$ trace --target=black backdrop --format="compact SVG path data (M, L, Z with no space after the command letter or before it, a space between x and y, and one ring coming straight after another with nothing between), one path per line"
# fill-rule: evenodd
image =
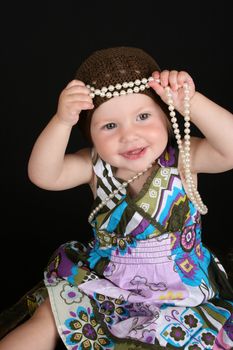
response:
M73 77L74 72L84 58L94 50L111 46L124 45L141 47L153 55L163 69L187 70L193 77L198 90L221 105L232 111L232 25L230 1L222 1L215 4L210 1L139 1L139 5L132 1L115 1L48 1L7 3L5 10L1 12L1 127L1 252L0 257L1 279L1 290L0 309L9 306L43 277L43 269L51 253L63 242L74 239L85 241L90 237L91 233L87 220L91 202L91 194L86 186L59 192L50 192L38 188L30 182L27 176L27 163L34 142L39 133L55 112L59 93ZM232 246L232 231L230 218L232 214L232 188L233 172L229 171L223 174L208 175L203 173L200 177L199 189L209 208L209 214L203 218L203 241L224 257ZM86 144L76 128L74 128L67 151L73 151Z

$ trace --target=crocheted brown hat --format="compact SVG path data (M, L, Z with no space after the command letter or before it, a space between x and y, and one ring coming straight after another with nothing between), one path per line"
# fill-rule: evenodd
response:
M83 81L86 85L90 85L96 89L101 89L110 85L122 84L125 82L133 82L138 79L149 78L153 71L160 70L159 66L151 56L143 50L138 48L121 46L123 47L116 47L98 50L92 53L81 65L78 69L75 75L75 79ZM93 101L95 108L89 111L82 111L80 114L80 119L78 124L80 128L90 140L90 124L91 116L96 108L103 103L109 100L107 96L101 97L96 95ZM147 95L153 98L167 114L167 107L150 87L149 88L139 92Z

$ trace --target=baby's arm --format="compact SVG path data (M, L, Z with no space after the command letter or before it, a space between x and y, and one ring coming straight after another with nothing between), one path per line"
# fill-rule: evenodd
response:
M170 85L173 96L175 107L183 116L183 103L184 95L182 87L184 83L188 83L190 88L190 98L191 120L199 129L205 137L203 138L191 138L191 171L193 174L202 173L213 173L222 172L233 168L233 115L225 109L195 90L194 82L188 73L183 71L179 72L175 71L168 71L166 70L160 73L156 72L152 75L155 79L159 78L161 82L160 84L153 80L150 84L162 99L166 102L166 98L165 87Z
M212 101L197 91L191 100L191 120L199 129L206 138L192 138L191 149L192 168L195 173L205 172L206 173L214 173L226 171L233 168L233 114Z
M81 184L91 182L92 169L89 149L85 149L73 154L66 155L65 153L70 136L72 128L78 121L81 110L93 108L92 100L89 95L89 91L81 81L75 80L67 85L60 95L57 111L55 115L41 133L35 143L29 160L28 169L29 179L38 186L45 189L56 190L61 190L77 186Z
M39 306L32 317L27 321L12 331L7 335L0 341L0 350L50 350L54 350L58 339L58 335L57 330L51 309L49 300L47 299L43 304Z

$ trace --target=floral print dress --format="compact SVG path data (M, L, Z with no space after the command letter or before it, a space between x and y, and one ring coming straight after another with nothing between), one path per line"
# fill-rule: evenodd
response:
M233 291L223 267L215 256L201 242L201 217L185 193L177 167L177 159L174 149L169 147L158 161L158 167L154 169L136 198L131 198L126 189L122 189L97 215L92 221L94 240L87 246L76 241L71 241L61 246L53 255L45 273L45 281L59 333L67 349L73 350L142 349L180 349L191 350L214 349L233 349ZM121 180L113 175L112 167L97 156L93 162L93 168L97 177L97 196L93 208L121 184Z

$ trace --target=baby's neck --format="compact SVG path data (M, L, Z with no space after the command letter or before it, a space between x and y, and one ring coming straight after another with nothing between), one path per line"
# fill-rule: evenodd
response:
M137 195L140 191L147 180L148 178L154 170L154 169L158 167L158 166L157 162L155 162L152 167L148 168L148 170L146 171L135 180L129 183L127 187L128 189L128 193L133 197ZM130 171L123 169L117 169L114 171L114 175L118 178L122 180L127 181L137 174L131 171Z

